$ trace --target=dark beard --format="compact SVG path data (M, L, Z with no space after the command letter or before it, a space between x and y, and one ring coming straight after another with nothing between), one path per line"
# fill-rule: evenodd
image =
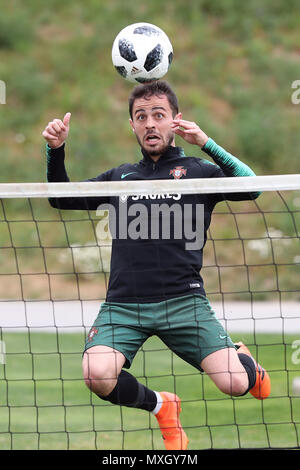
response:
M142 150L150 156L158 156L163 154L172 143L174 139L174 133L171 133L169 137L168 143L166 145L159 148L155 150L156 149L150 150L146 150L139 138L136 136L138 142Z

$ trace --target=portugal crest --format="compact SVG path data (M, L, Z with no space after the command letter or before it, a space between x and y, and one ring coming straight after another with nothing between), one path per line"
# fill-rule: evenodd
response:
M184 169L183 166L178 166L171 170L170 169L169 175L173 175L174 179L180 179L183 175L186 176L187 170L188 169Z
M96 334L97 336L98 330L96 327L92 327L89 333L88 338L88 342L91 342L93 339Z

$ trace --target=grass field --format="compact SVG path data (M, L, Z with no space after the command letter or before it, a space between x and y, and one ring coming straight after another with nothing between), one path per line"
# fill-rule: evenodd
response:
M81 371L81 353L84 337L80 334L18 333L4 332L2 338L6 346L6 365L0 365L0 449L42 449L46 450L63 449L78 450L111 449L165 449L155 419L146 412L111 405L92 396L83 383ZM138 353L131 371L144 383L157 390L176 391L182 400L181 420L190 440L189 449L229 448L286 448L299 446L300 418L300 397L293 396L291 384L294 376L300 375L299 365L293 363L291 345L297 335L284 336L284 343L281 335L257 335L256 346L249 344L253 354L270 372L272 387L271 397L263 402L256 400L250 395L233 399L219 392L207 376L201 374L171 353L157 337L150 338ZM236 336L232 335L233 339L247 341L247 334Z
M292 83L299 78L299 2L295 0L278 0L271 2L230 0L222 2L218 0L160 1L143 2L116 0L112 2L95 0L64 2L53 0L46 2L12 0L1 4L0 31L0 79L6 83L7 94L5 106L0 114L0 123L2 152L0 182L45 181L44 143L41 134L46 124L55 117L62 117L66 111L72 112L71 134L68 143L68 167L71 180L77 181L94 176L124 162L135 162L141 158L128 123L127 99L132 87L116 73L111 61L111 51L113 40L120 30L133 22L146 21L162 28L169 36L174 48L174 59L166 79L174 86L185 119L201 123L204 131L213 137L215 141L250 165L257 174L274 174L299 173L299 105L292 104ZM196 147L185 144L186 154L194 155Z
M297 0L253 1L183 0L140 2L117 0L110 2L95 0L64 2L53 0L46 2L12 0L1 5L0 26L0 78L6 85L6 104L1 106L0 121L1 143L1 183L46 181L45 143L41 133L49 121L70 111L72 118L67 148L67 168L71 181L83 181L126 162L134 163L140 160L141 154L128 122L127 100L132 86L117 74L111 62L111 47L116 34L125 26L134 22L147 21L161 27L170 36L174 49L174 60L166 78L177 93L184 118L198 123L215 141L251 167L257 175L299 173L299 106L292 102L292 83L299 78L299 20L300 4ZM154 416L137 410L112 406L91 395L82 380L81 359L84 337L79 334L14 333L0 328L0 339L6 347L6 364L0 364L0 449L164 449ZM296 335L241 335L232 339L245 341L272 376L272 395L263 403L250 396L232 399L218 392L209 379L171 354L157 338L151 338L137 356L131 372L153 389L176 391L183 401L182 421L190 440L190 449L268 447L296 447L300 440L300 397L293 396L291 384L294 376L300 376L300 365L292 362L292 342L300 338ZM94 274L99 252L95 234L96 218L80 211L60 213L50 207L47 200L26 201L21 199L1 201L0 209L0 301L58 300L97 300L105 297L108 273L102 265L100 273ZM299 268L300 192L263 193L257 201L218 206L212 221L203 267L207 294L221 294L236 300L299 300ZM178 139L176 145L183 145L187 155L204 156L199 149ZM101 262L108 257L106 248L101 247ZM92 266L86 264L87 254L96 250L91 257ZM0 320L8 317L4 306Z

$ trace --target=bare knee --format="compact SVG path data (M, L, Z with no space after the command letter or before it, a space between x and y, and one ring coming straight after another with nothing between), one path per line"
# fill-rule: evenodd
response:
M110 394L116 385L118 377L123 366L125 359L123 355L109 348L98 346L91 348L84 353L82 364L84 381L87 387L94 393L104 397Z
M220 391L231 396L241 396L247 391L249 382L247 373L238 358L236 351L232 348L219 350L211 354L204 359L201 364L202 369L209 375Z
M248 387L248 378L247 374L242 372L240 373L232 373L228 372L225 374L223 374L223 379L217 383L218 388L224 393L231 396L241 396L247 391Z
M112 372L110 367L106 364L96 364L92 361L90 361L90 356L85 353L83 360L83 373L84 381L86 385L90 390L98 395L102 396L106 396L112 391L116 384L117 380L117 374Z

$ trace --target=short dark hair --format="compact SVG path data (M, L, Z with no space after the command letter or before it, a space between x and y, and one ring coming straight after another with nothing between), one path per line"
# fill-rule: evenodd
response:
M157 96L166 95L173 113L173 116L177 114L179 110L178 100L176 95L170 86L166 81L157 80L152 82L139 85L134 88L129 98L129 114L132 119L132 111L135 100L142 98L148 99L153 96Z

